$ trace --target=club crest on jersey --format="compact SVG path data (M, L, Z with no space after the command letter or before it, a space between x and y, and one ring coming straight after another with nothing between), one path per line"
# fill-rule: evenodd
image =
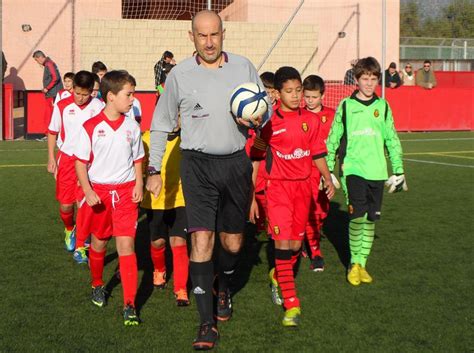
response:
M103 137L107 136L105 134L105 130L101 129L99 130L98 131L98 137Z
M277 235L281 234L280 233L280 230L278 226L274 226L273 231L274 229L274 234Z
M379 110L377 109L375 109L374 113L374 117L377 118L378 118L380 114L379 115Z
M321 118L321 122L324 123L328 122L327 121L327 117L326 116L322 116Z
M348 206L348 210L349 214L353 214L354 213L354 209L352 205L350 203Z
M309 128L306 122L303 122L302 125L302 129L305 133L307 132Z

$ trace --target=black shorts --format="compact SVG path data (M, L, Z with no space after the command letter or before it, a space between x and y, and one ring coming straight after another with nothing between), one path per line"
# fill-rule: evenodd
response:
M228 155L211 155L195 151L182 150L181 177L186 206L188 225L188 231L192 232L204 230L217 232L240 233L244 231L250 203L250 196L252 181L252 165L244 150Z
M384 181L371 181L355 175L348 175L346 178L349 217L351 220L357 218L362 217L367 213L367 219L373 221L380 219L381 215L381 209L384 186Z
M186 239L187 234L186 211L184 206L166 210L160 210L146 209L151 241L154 241L160 239L166 239L170 236L177 236Z

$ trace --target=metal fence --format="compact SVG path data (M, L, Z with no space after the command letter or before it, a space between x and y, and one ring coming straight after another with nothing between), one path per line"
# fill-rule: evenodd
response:
M474 39L429 38L411 37L400 37L400 60L407 60L426 59L435 60L474 60Z

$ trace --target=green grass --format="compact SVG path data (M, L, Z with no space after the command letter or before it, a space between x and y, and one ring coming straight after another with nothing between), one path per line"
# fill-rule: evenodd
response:
M267 281L266 242L248 240L240 268L241 280L245 285L234 296L234 317L230 322L220 325L221 340L216 351L231 352L472 352L474 348L473 329L473 270L474 132L461 133L424 133L400 134L407 159L417 160L404 162L410 192L393 195L385 194L382 219L376 226L377 237L367 267L374 278L374 284L353 288L345 280L345 270L337 250L344 256L346 212L341 191L332 204L332 213L325 228L327 236L322 245L327 265L324 273L318 274L308 271L308 260L302 260L297 282L303 312L301 325L296 330L281 327L282 310L271 303ZM3 317L0 323L0 352L110 352L119 351L168 352L191 351L191 342L197 331L197 314L194 302L190 308L176 308L170 287L164 291L152 291L149 257L146 253L147 234L143 222L139 226L137 247L140 258L139 300L143 324L138 327L123 327L121 316L122 300L121 285L115 287L107 307L99 310L90 303L89 273L86 266L77 266L63 248L63 235L54 198L54 180L46 171L46 144L37 142L1 142L0 147L0 230L1 240L0 291ZM113 256L105 270L105 279L112 279L118 260ZM32 165L45 166L9 167L5 165ZM109 253L114 254L113 244L109 245ZM457 140L429 141L450 138ZM458 165L432 164L428 162Z

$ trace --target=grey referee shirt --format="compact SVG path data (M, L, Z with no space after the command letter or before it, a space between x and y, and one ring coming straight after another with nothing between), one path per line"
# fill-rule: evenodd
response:
M199 56L188 58L173 68L167 78L166 87L154 111L151 129L150 166L160 170L166 142L166 134L172 131L177 125L179 111L181 118L181 143L180 148L184 150L192 150L215 155L224 155L233 153L243 149L247 138L247 128L239 125L235 122L230 112L230 97L233 90L239 85L246 82L257 82L263 89L263 85L253 64L247 59L239 55L223 52L223 64L218 69L210 69L201 64Z

